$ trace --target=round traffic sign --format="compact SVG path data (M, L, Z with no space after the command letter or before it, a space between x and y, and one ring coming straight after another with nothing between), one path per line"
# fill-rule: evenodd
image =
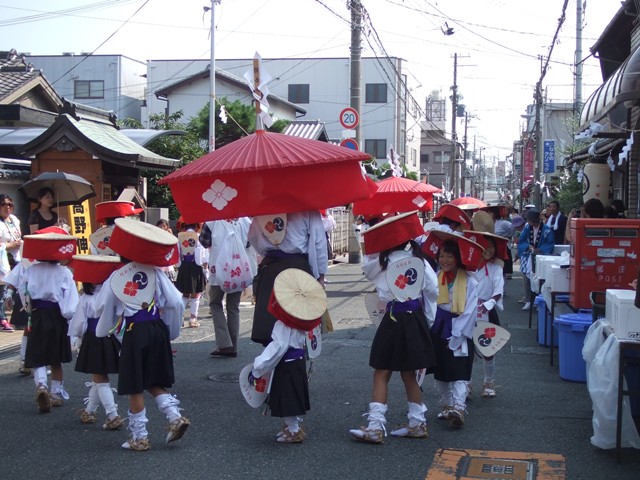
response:
M350 107L345 107L340 113L340 117L339 119L342 126L347 129L352 129L356 128L359 122L359 114L354 108Z
M342 146L357 151L360 149L356 140L352 138L348 138L346 139L345 139L340 142L340 146Z

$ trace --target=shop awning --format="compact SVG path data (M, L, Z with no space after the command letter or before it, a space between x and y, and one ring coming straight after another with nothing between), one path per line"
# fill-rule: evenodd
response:
M618 125L626 120L626 109L636 104L640 99L640 48L637 48L624 62L589 98L585 103L582 110L580 120L580 130L588 128L591 123L610 123L602 120L614 112L616 118L611 118L611 123Z

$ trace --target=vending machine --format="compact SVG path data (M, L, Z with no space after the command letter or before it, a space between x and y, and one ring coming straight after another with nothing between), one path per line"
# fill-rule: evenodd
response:
M632 219L620 219L572 218L570 224L570 289L569 304L576 309L591 308L590 291L605 291L609 289L630 289L629 284L637 278L639 265L638 258L640 251L640 220Z

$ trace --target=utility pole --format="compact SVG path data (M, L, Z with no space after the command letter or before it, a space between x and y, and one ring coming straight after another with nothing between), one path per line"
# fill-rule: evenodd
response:
M467 140L468 122L468 113L465 109L465 127L463 141L463 161L461 165L461 191L465 193L465 180L466 166L467 152L468 144Z
M347 4L351 11L351 45L350 49L351 53L350 62L350 107L354 108L360 115L361 111L361 59L362 5L360 0L352 0ZM360 263L361 258L360 247L356 238L354 228L355 220L351 206L349 210L348 263L353 264ZM362 140L362 116L355 129L355 139L360 148L363 149Z
M582 50L582 30L583 16L582 1L578 0L576 3L576 40L575 63L576 68L575 75L575 93L574 106L575 116L579 117L582 107L582 75L583 71Z
M459 183L457 179L456 157L457 147L456 130L457 108L457 52L454 55L454 71L451 101L452 101L452 129L451 138L452 142L450 158L451 164L451 185L453 193L453 197L455 198L459 197L460 190L459 189Z
M211 0L211 7L204 7L205 11L209 9L211 13L210 40L210 95L209 110L210 108L209 116L209 152L215 151L215 97L216 93L215 86L215 44L214 40L215 26L215 21L214 8L216 4L220 4L221 0Z

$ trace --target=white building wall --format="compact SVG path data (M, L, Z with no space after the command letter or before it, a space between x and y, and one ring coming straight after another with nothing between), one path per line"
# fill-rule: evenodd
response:
M405 161L410 170L419 172L420 133L419 118L415 118L420 110L413 107L404 108L402 102L398 102L398 95L405 97L402 85L397 85L397 75L389 62L372 58L362 58L362 109L360 119L363 129L363 139L386 139L387 151L392 145L397 152L406 153ZM289 84L309 84L309 103L297 103L308 112L303 119L323 121L329 137L336 140L343 139L343 128L339 122L339 112L350 104L350 62L348 58L315 58L311 59L262 59L262 67L273 79L269 85L270 92L289 101ZM155 92L162 87L178 82L205 69L209 60L150 60L147 65L148 88L146 97L149 113L163 113L167 105L155 97ZM252 59L218 59L215 67L241 78L252 69ZM387 103L366 103L366 84L387 83ZM403 60L392 58L397 70L402 73ZM217 82L216 95L222 97L226 94ZM177 99L172 98L170 110L175 112ZM406 122L399 117L406 111ZM387 162L384 156L379 159L379 163ZM208 99L208 85L203 94ZM406 146L400 146L399 142L406 142Z
M42 70L47 79L61 96L71 101L114 112L121 119L130 117L140 120L140 108L144 99L144 91L146 82L143 76L146 72L146 67L145 63L120 55L80 55L53 55L43 56L31 55L26 58L38 69ZM104 81L104 93L103 98L75 98L74 93L75 80Z

